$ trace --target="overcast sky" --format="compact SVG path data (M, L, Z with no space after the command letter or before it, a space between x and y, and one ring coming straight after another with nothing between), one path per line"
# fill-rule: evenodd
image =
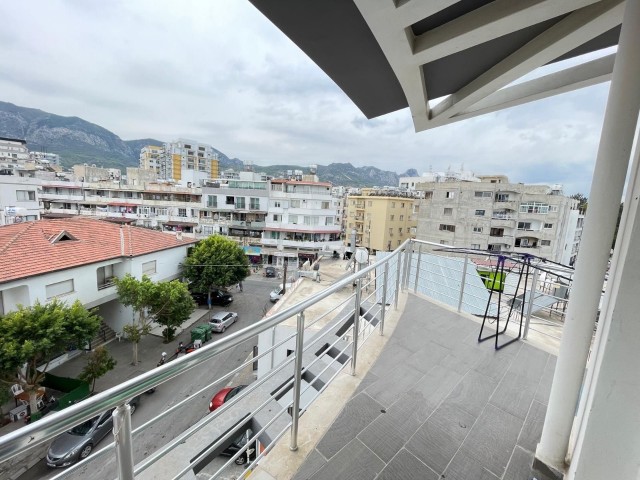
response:
M26 0L0 2L0 100L67 116L77 116L111 130L125 140L151 137L166 141L185 137L209 143L229 156L251 161L257 165L284 164L310 165L349 162L357 166L373 166L400 174L410 168L423 172L467 169L477 174L507 174L513 182L563 184L565 194L582 193L588 195L609 83L424 132L415 133L408 108L369 121L319 68L247 1L98 1Z

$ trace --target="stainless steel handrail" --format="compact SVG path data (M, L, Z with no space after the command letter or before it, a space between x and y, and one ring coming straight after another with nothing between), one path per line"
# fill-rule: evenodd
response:
M392 253L384 258L338 281L324 290L284 310L189 354L120 384L61 411L48 415L40 420L1 437L0 438L0 462L3 462L29 449L42 444L59 434L107 410L124 404L133 397L143 393L152 387L174 378L228 350L273 327L326 298L376 269L402 253L412 240L408 239Z

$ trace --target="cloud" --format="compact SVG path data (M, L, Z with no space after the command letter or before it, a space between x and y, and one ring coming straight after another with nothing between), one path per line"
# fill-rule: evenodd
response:
M588 192L598 144L608 85L596 86L416 134L408 108L368 121L343 92L300 50L248 2L154 1L150 0L101 2L94 0L79 2L26 0L0 3L0 18L5 19L0 33L1 53L0 88L2 100L63 115L75 115L109 129L126 139L153 137L164 140L186 137L210 143L228 155L261 164L325 164L343 162L401 172L413 167L420 172L465 168L480 174L504 173L513 181L563 183L567 193Z

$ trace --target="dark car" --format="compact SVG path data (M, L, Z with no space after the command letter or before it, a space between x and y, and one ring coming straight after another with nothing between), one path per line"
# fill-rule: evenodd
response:
M113 420L112 413L114 409L111 409L80 424L74 427L70 430L56 437L49 447L45 460L47 465L54 468L61 467L66 467L89 456L96 445L113 430ZM136 396L129 403L132 415L139 404L140 396Z
M229 293L220 289L213 289L211 292L211 305L226 306L233 302L233 296ZM200 305L208 305L208 293L192 292L191 294L193 299Z
M241 455L236 458L235 463L241 465L247 463L247 460L252 461L256 458L256 451L255 446L247 446L249 439L253 436L253 432L251 429L247 429L236 438L234 440L222 453L222 455L229 456L234 456L237 452L246 448Z
M264 272L265 277L271 277L275 278L277 274L277 273L275 268L271 266L266 266Z

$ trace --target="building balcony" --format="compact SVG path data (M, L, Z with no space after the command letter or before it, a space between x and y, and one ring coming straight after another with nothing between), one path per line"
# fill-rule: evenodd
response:
M80 202L84 201L84 196L82 195L63 194L57 193L42 192L38 196L40 200L47 201L51 201L74 202Z
M262 245L273 247L294 248L292 249L300 248L317 250L321 250L324 248L330 248L335 249L342 246L342 240L328 241L330 240L319 241L295 240L293 239L286 240L280 239L263 239L261 241Z

